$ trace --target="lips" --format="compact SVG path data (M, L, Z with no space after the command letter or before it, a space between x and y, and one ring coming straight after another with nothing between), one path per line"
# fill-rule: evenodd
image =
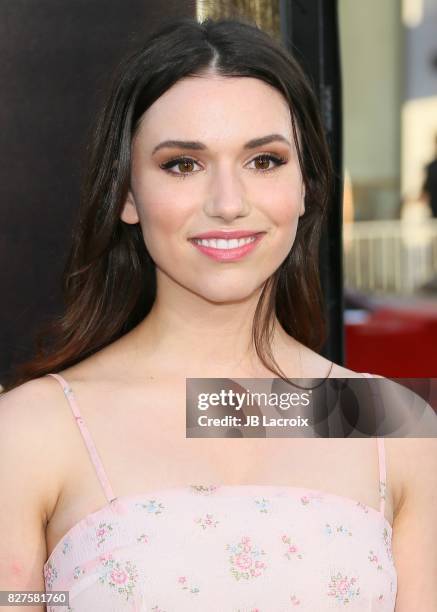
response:
M261 232L257 234L249 233L249 240L245 240L246 244L238 245L238 239L208 238L191 239L190 242L199 252L217 261L230 263L241 259L256 249L260 241L263 239L265 232ZM217 232L213 233L216 237ZM204 240L207 244L203 244ZM237 244L233 244L234 240ZM243 238L247 238L245 235Z
M231 230L225 231L217 230L214 230L198 234L189 238L189 240L198 239L223 239L227 240L243 238L257 235L266 232L258 230Z

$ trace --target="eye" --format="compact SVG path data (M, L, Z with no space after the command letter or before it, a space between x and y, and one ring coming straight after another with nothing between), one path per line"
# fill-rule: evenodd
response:
M256 162L260 161L263 167L259 168L254 168L255 171L260 172L269 172L275 169L279 166L284 164L288 161L285 157L268 154L260 154L251 161L250 163ZM270 164L268 163L273 162L276 164L272 167L266 169L266 164Z
M184 178L188 175L193 173L192 169L194 164L199 164L193 158L180 156L181 157L174 158L160 165L161 168L174 175L179 177ZM288 161L285 157L272 155L273 154L260 154L248 163L261 162L262 166L261 168L254 168L255 171L264 173L269 172L284 164ZM183 171L177 172L170 170L176 166ZM272 162L276 165L272 167L265 167Z
M190 169L193 165L198 163L194 159L187 157L178 157L164 163L159 166L171 174L179 176L183 178L188 174L192 173ZM179 169L183 169L186 171L179 172L175 172L170 169L177 165ZM187 173L186 170L190 170Z

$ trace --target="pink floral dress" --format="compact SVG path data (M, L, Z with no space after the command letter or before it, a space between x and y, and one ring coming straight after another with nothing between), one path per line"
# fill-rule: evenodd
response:
M47 606L48 612L116 612L128 611L173 612L285 612L291 610L318 612L334 610L393 612L395 608L397 576L391 549L392 528L384 514L385 503L386 471L383 438L378 439L380 509L375 509L352 499L317 490L286 486L258 485L225 486L204 484L158 489L139 495L116 498L68 383L58 375L51 374L61 383L85 442L108 501L107 505L80 520L59 541L44 565L45 590L69 590L69 606Z

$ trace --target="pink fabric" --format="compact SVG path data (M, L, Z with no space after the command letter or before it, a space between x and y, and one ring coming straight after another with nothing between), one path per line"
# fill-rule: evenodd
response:
M317 612L333 610L394 612L398 578L391 549L392 528L384 515L386 479L384 440L378 437L380 509L374 509L353 499L318 490L284 486L262 485L223 486L211 484L156 489L140 495L115 498L101 462L67 382L60 375L51 374L62 384L108 500L107 505L77 522L57 544L44 566L45 590L69 590L70 606L47 607L48 612L113 612L118 611L185 612L282 612L290 610Z

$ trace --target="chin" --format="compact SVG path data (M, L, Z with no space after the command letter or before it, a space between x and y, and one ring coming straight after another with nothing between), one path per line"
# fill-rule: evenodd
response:
M222 304L236 302L241 302L250 299L257 290L262 288L257 285L249 286L245 286L240 282L238 286L232 285L225 286L225 283L221 284L219 280L213 285L209 286L205 284L200 287L193 288L193 291L206 300L213 302L217 304Z

